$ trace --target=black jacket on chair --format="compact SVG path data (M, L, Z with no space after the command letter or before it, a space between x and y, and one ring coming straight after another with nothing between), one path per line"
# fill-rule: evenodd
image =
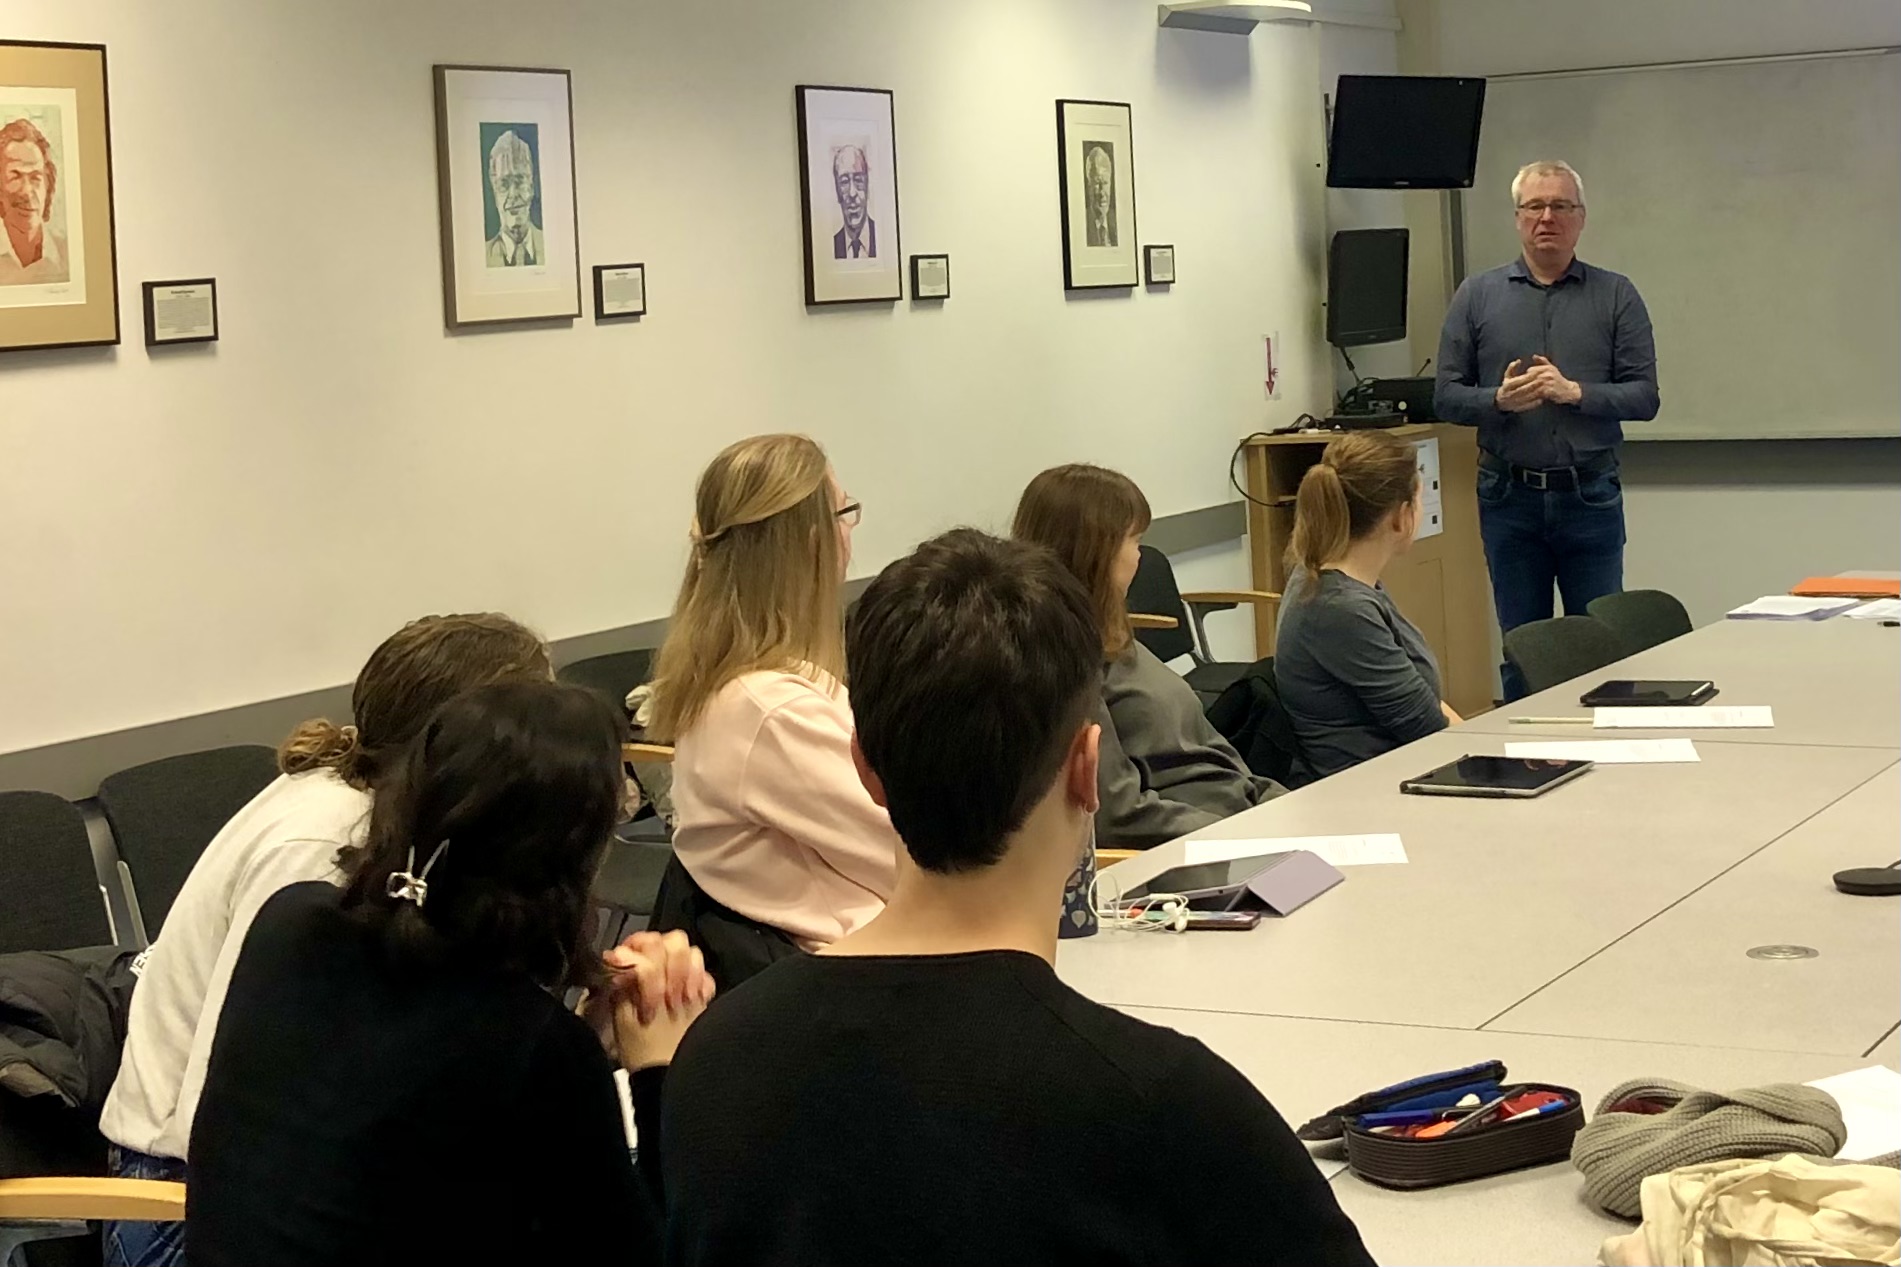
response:
M670 857L655 898L649 929L658 932L682 930L702 952L706 969L721 992L728 991L779 960L804 953L790 937L782 931L733 911L706 894L676 856Z
M28 952L0 955L0 1178L56 1174L104 1174L105 1142L96 1129L100 1111L117 1074L135 977L130 967L136 953L110 946L56 953Z
M1253 773L1273 779L1291 790L1311 780L1291 718L1280 700L1272 656L1252 664L1207 707L1206 714L1211 725L1233 744Z

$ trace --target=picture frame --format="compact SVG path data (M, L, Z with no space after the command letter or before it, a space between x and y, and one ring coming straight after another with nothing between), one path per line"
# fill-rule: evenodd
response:
M801 84L794 89L801 199L801 227L806 305L815 307L833 304L899 301L904 295L894 100L891 90Z
M106 45L0 39L0 188L12 181L19 196L5 198L4 230L0 230L0 351L117 345L121 338L119 307Z
M910 257L910 282L913 301L949 299L951 293L950 274L950 258L948 254L915 254Z
M535 320L574 320L582 314L575 188L571 76L568 70L438 64L433 68L445 325L453 329Z
M1175 247L1171 244L1155 244L1144 246L1144 283L1149 286L1162 286L1171 285L1176 281L1175 260Z
M1056 102L1059 193L1062 216L1064 287L1071 290L1133 288L1139 281L1131 105L1126 103L1060 98Z
M169 281L147 281L142 284L142 302L146 347L214 342L220 338L220 332L215 278L203 278Z
M593 302L596 321L644 317L647 312L646 286L643 263L593 265Z

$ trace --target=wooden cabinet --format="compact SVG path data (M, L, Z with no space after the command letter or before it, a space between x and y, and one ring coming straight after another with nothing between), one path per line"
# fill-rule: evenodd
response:
M1488 576L1479 532L1476 496L1477 434L1473 428L1440 424L1397 427L1388 433L1405 441L1438 440L1439 505L1444 531L1421 540L1390 567L1382 580L1398 607L1421 631L1439 663L1448 703L1467 717L1493 706L1495 679L1492 648L1493 611ZM1253 588L1284 593L1287 579L1287 552L1294 521L1294 500L1302 476L1320 457L1332 434L1294 434L1257 437L1247 443L1244 454ZM1255 610L1257 656L1272 655L1277 609L1258 605Z

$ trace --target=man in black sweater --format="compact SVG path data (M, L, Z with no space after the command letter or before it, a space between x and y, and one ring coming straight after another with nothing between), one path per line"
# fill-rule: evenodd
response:
M1359 1236L1284 1121L1243 1076L1196 1041L1093 1003L1058 981L1053 971L1061 896L1097 809L1097 728L1090 719L1100 690L1099 644L1088 597L1054 558L1038 548L960 529L887 568L858 602L846 631L859 772L907 845L893 899L877 920L818 954L781 961L716 1004L687 1034L669 1077L662 1138L669 1204L666 1258L675 1264L832 1263L1370 1264Z

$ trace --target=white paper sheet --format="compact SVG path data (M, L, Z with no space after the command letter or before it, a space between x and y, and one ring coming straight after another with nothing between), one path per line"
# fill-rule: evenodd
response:
M1858 600L1827 597L1803 597L1783 595L1771 595L1754 600L1728 612L1729 618L1806 619L1824 618L1830 614L1842 611L1855 604Z
M1602 764L1626 764L1700 762L1700 757L1690 739L1643 739L1637 740L1534 741L1510 742L1505 745L1506 756L1539 759L1587 760Z
M1185 846L1183 865L1190 865L1304 850L1314 853L1334 866L1405 863L1409 861L1399 834L1381 834L1230 840L1190 841Z
M1874 1066L1812 1081L1805 1084L1825 1091L1838 1101L1849 1136L1836 1157L1858 1161L1880 1156L1901 1149L1901 1073L1883 1066Z
M1774 724L1771 706L1615 707L1600 707L1594 710L1593 724L1596 729L1772 728Z
M1884 598L1867 602L1844 613L1849 619L1864 620L1901 619L1901 599L1891 598Z

